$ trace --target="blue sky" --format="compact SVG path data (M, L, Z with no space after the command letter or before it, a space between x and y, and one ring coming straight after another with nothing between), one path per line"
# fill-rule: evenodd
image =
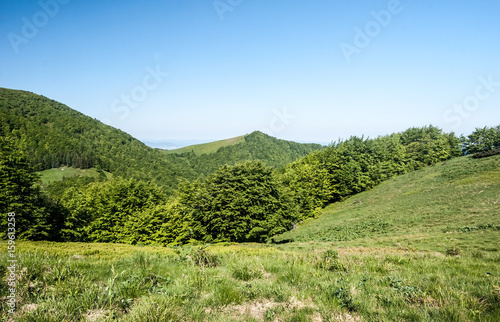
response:
M496 0L465 1L397 0L383 1L311 0L307 1L221 0L106 1L48 0L35 1L0 0L0 86L31 91L61 102L81 112L127 132L144 141L209 140L228 138L259 130L280 138L308 142L326 142L355 135L377 136L403 130L411 126L436 125L447 131L468 134L476 127L500 125L500 2Z

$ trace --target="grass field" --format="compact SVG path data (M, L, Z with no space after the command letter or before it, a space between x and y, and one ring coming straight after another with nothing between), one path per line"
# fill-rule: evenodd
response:
M67 178L79 176L98 177L99 175L95 168L87 169L83 169L68 167L63 166L63 167L56 168L40 171L39 174L43 183L48 183L56 181L61 181L65 178ZM105 172L108 179L113 175L111 173Z
M244 142L246 134L245 136L241 136L228 139L222 140L201 144L193 145L177 149L169 150L161 150L165 153L170 154L174 153L179 154L189 152L193 152L197 155L215 153L220 148L226 146L235 145L239 143Z
M5 277L1 285L3 320L28 321L103 321L115 319L127 321L446 321L499 321L500 311L500 156L481 159L459 158L391 180L371 190L327 208L321 217L303 224L295 230L276 238L277 241L295 240L284 244L219 244L207 246L161 247L103 244L20 242L16 245L18 264L16 275L18 305L14 316L5 311L8 291ZM8 277L6 252L2 252L0 259L2 275ZM4 241L0 247L8 249Z

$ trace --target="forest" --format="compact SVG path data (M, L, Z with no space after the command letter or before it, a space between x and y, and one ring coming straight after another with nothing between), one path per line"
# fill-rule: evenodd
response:
M137 245L176 245L190 243L239 242L271 242L273 236L290 230L305 219L316 217L325 206L370 189L391 178L466 154L476 157L486 157L500 152L500 126L479 128L469 135L458 137L431 125L375 138L353 137L335 142L327 147L293 144L256 132L246 137L248 151L236 146L222 148L216 153L198 156L193 154L167 155L148 147L126 134L85 116L59 103L25 92L0 89L0 117L2 121L0 144L0 209L3 213L16 212L17 238L32 240L123 243ZM105 176L72 178L48 184L40 182L37 171L59 166L92 167L114 173L110 181ZM255 152L261 146L263 151Z

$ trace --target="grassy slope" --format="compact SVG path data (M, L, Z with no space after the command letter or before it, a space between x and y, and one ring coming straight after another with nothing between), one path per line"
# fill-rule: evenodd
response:
M201 144L193 145L177 149L169 150L160 150L167 154L179 154L187 152L193 152L197 155L215 153L220 148L226 146L234 145L244 141L246 135L241 136L228 139L222 140Z
M80 176L97 177L100 175L95 168L87 169L82 169L70 167L59 167L38 172L43 183L48 183L58 181L62 181L64 176L64 178L67 178ZM108 179L112 177L112 173L106 172L105 173Z
M420 249L443 251L454 245L466 248L474 248L473 241L477 234L488 235L492 234L490 238L498 238L498 233L492 233L495 227L474 230L486 225L500 226L500 155L488 158L476 159L461 157L396 178L384 183L370 191L359 194L343 202L327 207L320 218L307 222L296 229L274 238L278 241L288 240L303 241L332 241L339 245L358 246L394 246L402 244ZM492 239L490 244L481 247L492 247L496 249ZM471 227L473 231L466 233L467 227Z
M387 321L497 321L500 314L500 241L499 221L500 156L478 160L460 158L394 179L374 189L327 208L323 216L302 226L285 237L305 241L278 245L236 244L221 244L209 246L205 253L188 246L181 248L144 247L127 245L70 243L20 242L16 245L18 290L17 294L18 308L13 320L32 321L47 320L68 321L89 320L162 321ZM0 273L6 274L8 254L3 251L0 255ZM3 279L0 289L0 298L9 295ZM215 256L218 263L216 267L203 266L199 263L213 264ZM338 251L338 258L334 252L328 256L327 249Z

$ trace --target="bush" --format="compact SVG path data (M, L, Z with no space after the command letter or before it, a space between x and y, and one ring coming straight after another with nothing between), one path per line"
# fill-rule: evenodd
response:
M188 256L191 261L196 265L204 268L207 267L217 267L219 264L219 260L218 256L209 252L205 250L206 246L205 247L199 248L195 250L189 255Z
M337 271L339 270L344 271L345 269L344 265L340 262L339 255L337 251L332 249L328 250L322 254L321 258L318 263L317 266L321 269L329 271Z

